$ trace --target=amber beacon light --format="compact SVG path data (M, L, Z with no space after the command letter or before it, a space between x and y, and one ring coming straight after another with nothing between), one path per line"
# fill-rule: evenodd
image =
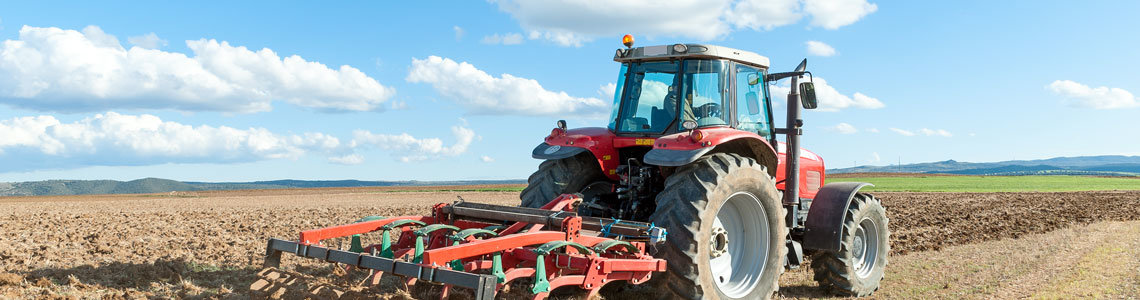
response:
M633 46L634 40L633 36L628 34L627 34L623 36L622 40L623 46L624 44L627 48L631 48Z

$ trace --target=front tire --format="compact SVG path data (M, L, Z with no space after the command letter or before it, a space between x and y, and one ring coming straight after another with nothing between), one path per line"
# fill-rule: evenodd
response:
M540 208L562 194L573 193L579 193L587 184L606 179L593 155L589 153L583 153L576 156L563 159L547 160L540 164L539 169L528 178L528 186L520 193L521 207Z
M680 299L768 299L778 291L778 279L784 270L786 227L783 220L785 212L772 179L764 167L752 159L733 154L719 153L707 156L680 168L671 176L666 179L665 188L657 197L657 209L650 218L653 223L668 230L666 242L658 247L654 255L668 260L668 270L654 280L664 285Z
M868 194L858 193L852 201L845 215L841 246L839 252L821 252L814 255L812 265L815 280L823 287L829 287L842 295L859 297L868 296L878 289L883 278L888 260L887 256L890 251L888 221L885 209L878 199Z

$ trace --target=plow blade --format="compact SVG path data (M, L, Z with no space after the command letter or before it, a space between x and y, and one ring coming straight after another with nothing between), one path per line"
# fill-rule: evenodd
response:
M665 271L665 261L645 254L646 245L663 241L665 236L664 230L645 223L577 216L572 207L580 198L568 194L559 197L540 209L461 202L435 205L432 216L410 216L390 218L367 217L355 223L301 232L298 242L271 238L267 245L265 266L276 268L280 266L283 252L302 258L315 259L342 265L348 270L367 271L375 285L383 274L400 276L405 284L413 287L418 281L442 284L441 298L445 298L452 286L473 290L475 299L493 299L502 288L521 279L530 279L529 290L535 299L542 299L559 287L576 286L594 295L605 285L612 282L642 283L651 278L652 273ZM320 244L326 239L352 237L350 249L336 249ZM380 240L370 244L363 243L363 234L382 233Z

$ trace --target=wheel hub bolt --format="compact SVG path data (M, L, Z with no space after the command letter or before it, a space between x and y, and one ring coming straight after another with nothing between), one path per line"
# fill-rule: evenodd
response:
M719 257L728 251L728 246L729 240L727 232L724 228L719 226L712 229L712 234L710 240L710 256L713 258Z

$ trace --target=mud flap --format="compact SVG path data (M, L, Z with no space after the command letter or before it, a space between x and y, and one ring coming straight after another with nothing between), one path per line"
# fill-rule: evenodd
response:
M802 245L804 249L836 252L840 250L842 235L841 229L844 223L847 210L852 200L861 188L865 186L874 186L870 183L850 182L825 184L818 192L811 204L805 225L805 232Z
M712 150L712 146L693 150L679 150L657 149L653 149L644 155L643 161L648 164L663 166L682 166L690 163L696 160Z

